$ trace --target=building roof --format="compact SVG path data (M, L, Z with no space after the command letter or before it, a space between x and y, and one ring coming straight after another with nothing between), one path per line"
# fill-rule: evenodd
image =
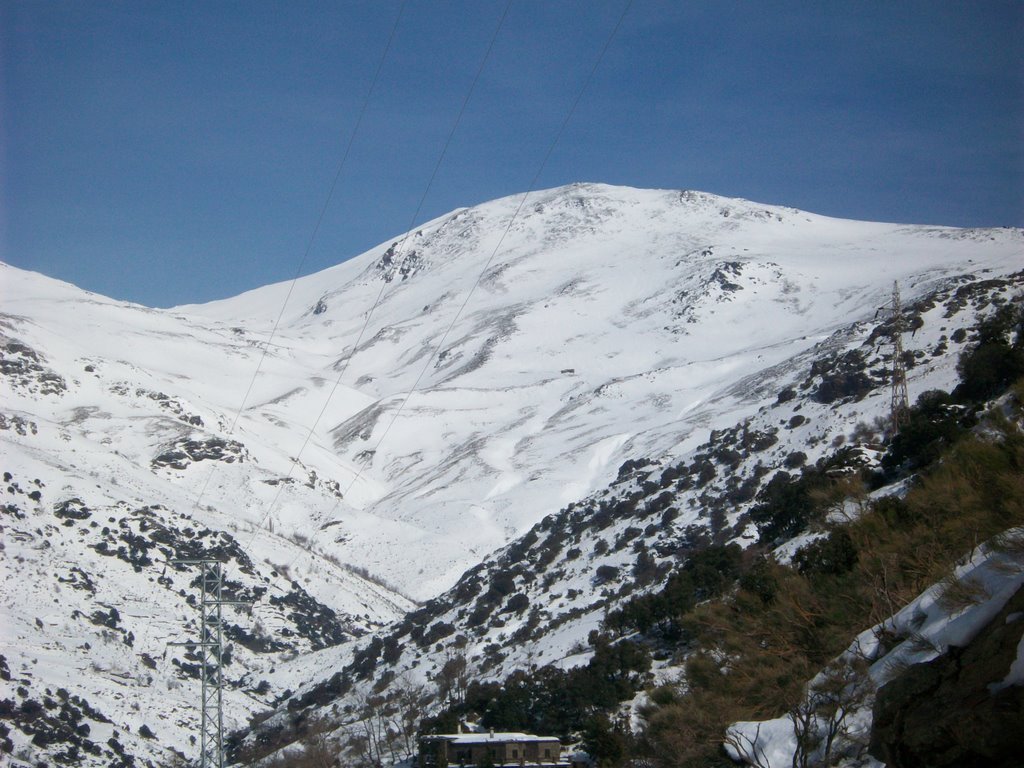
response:
M476 744L494 742L542 742L559 741L556 736L540 736L516 732L485 732L480 733L436 734L422 737L433 740L442 740L461 745Z

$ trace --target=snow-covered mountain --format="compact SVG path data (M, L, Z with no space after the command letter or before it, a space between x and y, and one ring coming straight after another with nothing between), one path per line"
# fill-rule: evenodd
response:
M983 252L1004 270L1020 262L1020 233L1013 230L971 231L848 222L697 193L649 191L581 185L520 198L504 199L434 220L413 234L322 273L201 307L179 307L180 314L243 347L266 340L281 317L237 431L278 424L270 440L341 486L346 500L321 512L332 528L317 542L329 552L338 541L352 541L352 560L419 600L436 594L487 553L523 532L540 518L599 486L625 458L673 450L688 437L701 441L728 399L742 401L749 393L727 393L737 379L791 359L850 321L873 316L897 280L910 299L946 277L988 267ZM236 383L204 377L210 399L225 409L238 409L254 369L238 362ZM283 498L268 514L286 526L298 515ZM207 496L216 500L220 481L215 477Z
M453 588L426 603L390 629L351 645L324 651L298 691L243 741L240 755L263 754L302 735L302 723L327 722L341 743L356 740L383 708L400 706L411 690L436 707L455 672L472 681L502 681L549 666L565 670L588 664L595 657L594 631L608 629L608 616L633 598L663 584L668 574L713 543L757 544L760 532L750 516L770 484L811 466L836 477L877 466L890 398L892 316L887 313L842 327L793 360L739 380L737 388L761 392L757 409L732 411L733 425L708 431L705 442L680 452L625 460L606 486L544 518L525 534L465 573ZM953 390L959 353L967 348L978 320L1022 297L1024 270L998 276L962 275L940 283L903 308L905 362L914 395L933 389ZM668 656L656 657L652 683L678 681L683 669ZM786 562L796 549L824 535L819 531L784 542L775 555ZM876 493L900 493L900 482ZM632 706L643 708L646 699L640 694ZM367 701L368 686L377 694Z
M231 593L255 604L251 614L231 609L230 725L240 726L289 690L311 690L366 653L370 634L429 599L417 621L463 627L484 584L517 562L534 564L513 576L513 590L544 609L525 635L515 635L535 611L509 609L499 623L487 615L462 647L496 674L518 663L572 662L569 652L635 559L636 538L662 558L695 526L743 538L739 514L765 472L799 451L812 459L856 422L882 414L888 405L879 311L897 281L918 328L911 342L910 396L952 382L959 329L968 328L993 293L1010 294L1020 279L1023 232L853 222L700 193L576 185L459 210L326 271L215 303L160 311L115 301L3 265L1 440L5 475L3 668L12 750L55 755L75 740L45 737L30 701L55 721L87 726L74 743L96 747L83 764L145 758L162 765L172 750L188 752L195 723L194 659L167 642L184 640L195 626L195 571L167 560L215 553L225 558ZM419 641L390 656L393 668L424 677L438 662ZM654 499L670 485L693 474L669 521ZM601 509L598 499L617 484L641 512ZM543 533L574 526L577 541L542 554ZM537 639L558 618L563 638ZM707 462L720 464L714 475L698 483ZM588 551L598 539L612 542L604 554ZM728 441L740 458L716 456Z

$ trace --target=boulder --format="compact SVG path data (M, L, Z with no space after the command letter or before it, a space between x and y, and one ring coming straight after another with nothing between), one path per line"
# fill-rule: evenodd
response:
M979 632L970 644L962 648L953 647L932 661L912 666L880 689L875 700L870 753L891 768L928 766L932 768L1017 767L1024 765L1024 685L998 686L1006 677L1015 658L1024 633L1024 588L1019 588L1001 612Z

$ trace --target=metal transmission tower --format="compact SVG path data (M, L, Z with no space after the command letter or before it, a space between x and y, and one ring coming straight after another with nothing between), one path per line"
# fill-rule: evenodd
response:
M907 423L909 416L909 403L902 337L904 326L898 282L894 282L891 303L891 332L892 354L891 379L891 396L890 417L893 430L897 432Z
M251 605L250 603L223 599L223 574L221 561L212 559L172 560L173 565L197 565L200 569L200 581L201 597L199 604L200 618L199 627L200 637L198 641L189 641L169 644L199 649L200 659L201 693L200 768L223 768L224 762L223 739L223 626L222 617L223 607L227 605Z

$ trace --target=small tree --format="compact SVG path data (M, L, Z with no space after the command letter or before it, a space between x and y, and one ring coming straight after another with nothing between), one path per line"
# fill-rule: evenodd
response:
M435 682L437 686L439 698L450 708L464 701L469 681L468 664L464 654L449 654L445 662L435 675Z
M597 765L601 768L612 768L622 764L628 752L627 737L622 728L615 726L604 714L599 714L590 720L585 729L584 749L597 760Z
M427 697L422 687L414 682L407 673L399 679L396 693L390 703L390 710L391 730L396 733L400 751L405 760L411 759L417 750L416 741L419 719L426 706Z
M337 757L338 749L337 745L329 740L323 731L312 734L302 741L304 749L301 762L292 764L306 768L338 768L339 764Z
M806 696L790 710L789 717L792 723L797 747L793 757L793 768L809 768L816 765L832 766L849 751L863 752L865 745L852 737L848 717L866 704L874 689L864 661L840 659L830 663L809 687Z
M763 748L759 743L761 724L757 723L753 736L748 735L739 729L731 728L727 731L723 743L727 747L731 748L739 759L754 768L771 768L771 764Z

